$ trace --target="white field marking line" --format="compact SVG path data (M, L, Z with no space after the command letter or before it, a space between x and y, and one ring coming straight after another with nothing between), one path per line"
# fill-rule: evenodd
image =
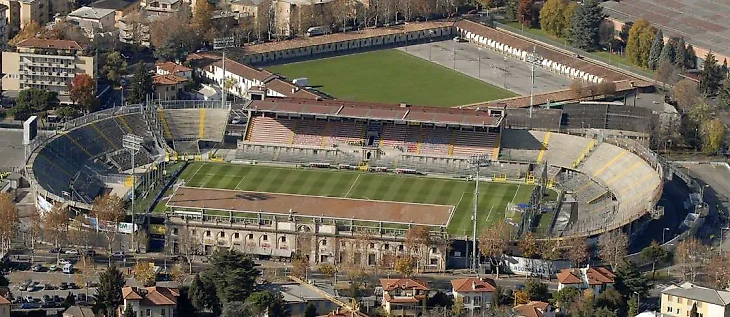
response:
M197 174L204 165L206 165L206 163L202 163L192 176L190 177L191 179L192 180Z
M355 180L351 185L346 194L344 197L347 198L349 195L351 191L352 190L359 179L360 175L362 175L363 174L358 174Z
M463 192L459 200L456 205L452 206L447 223L446 222L447 227L450 223L456 210L457 210L466 192Z
M234 188L235 189L239 189L238 187L247 176L242 177L241 179Z
M517 190L516 190L514 195L510 203L514 203L515 198L516 200L516 195L519 193L520 187L522 185L518 184ZM508 210L508 206L506 206L504 212L505 216L505 220L507 218Z

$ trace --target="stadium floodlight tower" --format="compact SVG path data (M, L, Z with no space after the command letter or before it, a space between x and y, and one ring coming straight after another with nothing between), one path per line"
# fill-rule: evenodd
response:
M235 38L231 36L229 37L214 38L213 46L214 50L222 50L222 70L221 93L221 106L224 107L227 99L227 93L226 82L227 78L226 71L226 55L225 48L235 47Z
M533 46L532 52L526 56L526 60L531 66L531 78L530 97L529 118L532 119L532 108L534 105L534 98L535 78L536 66L541 65L543 58L536 53L536 46Z
M473 227L472 236L472 258L471 269L474 273L478 270L477 263L478 256L476 252L477 242L477 223L478 199L479 177L480 167L485 166L491 161L489 155L472 155L469 160L469 162L472 166L476 168L475 186L474 193L474 208L472 218Z
M123 136L122 142L123 148L129 150L131 157L131 164L132 168L130 172L132 179L131 203L132 221L132 240L136 251L136 244L134 231L135 227L135 194L135 171L136 167L135 160L135 154L140 151L143 143L143 138L138 136L134 134L127 134Z

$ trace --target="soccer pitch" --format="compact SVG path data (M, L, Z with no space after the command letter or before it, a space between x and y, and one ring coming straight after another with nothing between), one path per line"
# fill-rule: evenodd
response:
M514 93L492 85L439 65L394 49L390 49L273 66L267 68L270 72L279 73L290 79L304 77L309 79L308 84L338 99L373 102L392 103L406 103L416 105L450 107L516 96Z
M261 166L195 162L188 165L178 178L185 181L185 186L192 187L211 188L334 197L414 203L420 203L457 206L448 226L449 233L459 235L469 234L472 229L473 198L474 182L460 180L402 175L349 171ZM505 218L505 210L509 202L524 203L528 202L534 186L522 184L483 182L480 185L478 224L479 229ZM515 215L514 221L518 221L519 215Z

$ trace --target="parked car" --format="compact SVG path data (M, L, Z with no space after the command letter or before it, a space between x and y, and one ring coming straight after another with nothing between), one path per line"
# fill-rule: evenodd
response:
M39 308L40 305L39 305L35 303L28 302L26 303L21 304L20 308L23 309L35 309Z
M125 253L122 251L114 251L111 255L112 257L116 257L123 258L125 257Z
M59 260L58 264L62 266L67 264L71 264L71 262L67 259L63 259Z
M52 297L53 302L59 303L63 302L64 299L62 298L58 295L53 295L53 299Z
M32 271L35 272L41 272L43 270L43 266L40 264L36 264L32 266Z
M28 295L24 297L24 299L26 303L31 303L35 302L35 300L32 296Z
M68 288L68 284L66 282L62 282L61 284L60 282L59 289L63 290L67 290Z
M54 248L50 250L49 253L61 253L62 251L62 249L60 248Z
M50 284L45 284L43 289L46 290L52 290L55 288Z
M54 264L55 265L51 265L49 268L49 271L54 272L58 270L58 266Z
M68 284L68 288L71 289L77 289L79 288L77 284L73 282L72 282Z
M96 254L95 250L89 249L85 251L85 255L89 256L93 256L92 257L96 255Z
M71 250L68 250L64 252L65 254L74 255L78 255L80 254L78 250L74 249L69 249Z

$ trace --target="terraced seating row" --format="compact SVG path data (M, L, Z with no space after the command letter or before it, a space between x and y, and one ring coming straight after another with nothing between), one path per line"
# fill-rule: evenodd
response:
M452 156L465 156L491 154L494 151L498 136L498 134L485 131L476 131L454 130L453 139L453 147Z

